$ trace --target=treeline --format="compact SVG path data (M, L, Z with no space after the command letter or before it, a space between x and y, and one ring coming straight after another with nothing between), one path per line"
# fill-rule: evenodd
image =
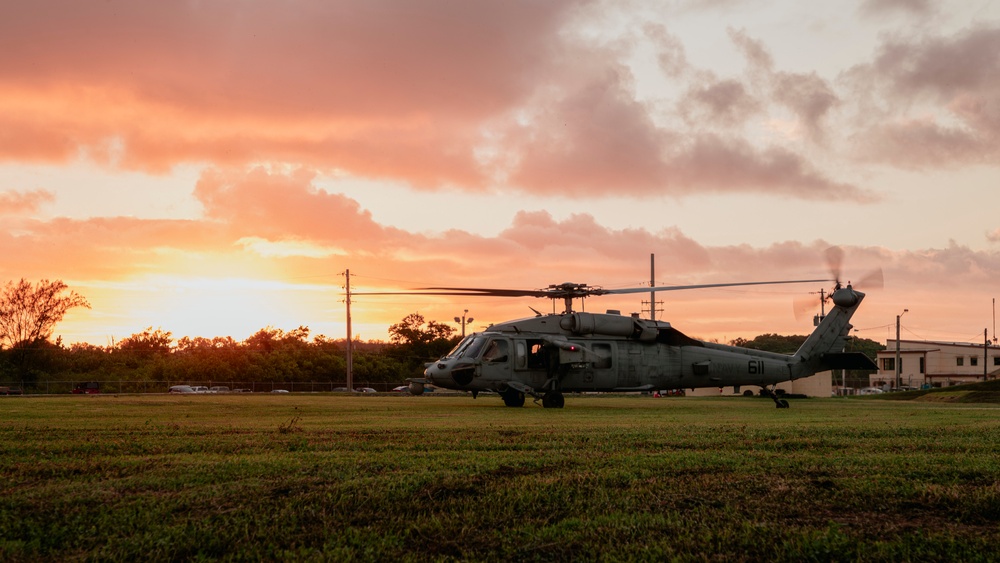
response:
M182 337L175 340L171 333L151 327L108 346L81 344L63 345L59 339L54 343L41 339L30 345L0 350L0 381L17 382L29 388L44 386L46 382L102 380L129 381L231 381L263 383L315 381L341 384L346 381L347 345L345 339L331 339L321 335L311 338L307 326L289 331L265 327L242 342L229 337ZM425 342L403 341L388 342L376 341L353 341L353 381L393 383L421 375L425 363L443 355L456 342L452 337Z
M307 326L286 332L275 328L263 328L242 342L229 337L183 337L175 340L170 332L150 327L108 346L85 344L63 345L61 338L52 339L55 327L70 309L91 306L84 297L71 290L61 280L32 282L23 279L7 282L0 290L0 382L15 382L30 388L54 381L238 381L247 383L268 382L347 382L347 341L318 336L311 338ZM398 382L421 374L424 363L438 358L455 344L454 329L434 321L426 322L419 313L412 313L389 329L390 342L352 342L353 380L379 383Z

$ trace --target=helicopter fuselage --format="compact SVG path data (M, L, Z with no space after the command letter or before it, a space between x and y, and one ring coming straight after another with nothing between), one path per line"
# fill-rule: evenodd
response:
M470 392L497 391L508 406L522 406L526 394L542 399L544 406L562 407L562 393L632 391L754 385L764 387L810 375L832 367L871 367L871 362L854 354L842 354L851 325L847 322L865 295L848 287L840 289L839 302L795 355L780 354L702 341L688 337L665 322L611 313L603 314L576 312L540 316L501 323L466 337L447 355L427 365L423 378L411 380L410 390L418 394L426 384Z
M502 390L513 379L537 390L556 390L571 392L690 388L737 385L766 385L791 379L787 356L723 346L716 348L711 343L697 342L672 344L667 342L635 340L622 335L595 335L583 336L525 329L515 332L505 331L502 326L468 336L448 355L429 365L424 374L429 383L445 388L467 390ZM553 315L536 319L526 319L506 325L556 323L566 315ZM661 330L669 330L669 323L656 321Z

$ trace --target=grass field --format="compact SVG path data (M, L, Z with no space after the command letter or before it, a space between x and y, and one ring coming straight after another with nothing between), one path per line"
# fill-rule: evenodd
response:
M839 399L798 400L780 411L767 399L568 396L566 409L504 408L497 397L288 395L11 397L0 402L0 560L179 560L204 559L361 560L867 560L871 561L994 560L1000 536L1000 405Z

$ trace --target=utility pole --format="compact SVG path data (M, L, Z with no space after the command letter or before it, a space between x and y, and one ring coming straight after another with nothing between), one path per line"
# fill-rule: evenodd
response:
M346 305L346 327L347 345L346 368L346 387L353 391L353 346L352 335L351 312L351 300L350 277L349 269L345 269L344 275L346 281L345 285L346 295L345 301Z
M903 313L896 316L896 343L895 366L895 371L896 377L895 386L897 391L899 390L901 377L900 341L900 319L909 309L904 309Z
M988 369L987 365L988 359L989 344L990 342L988 334L988 329L984 329L984 346L983 377L984 383L988 377Z
M649 306L650 320L656 321L657 306L658 304L656 301L656 290L650 290L650 301L648 302ZM655 279L655 254L650 253L650 288L656 288ZM642 305L646 305L648 303L643 300ZM662 305L662 302L658 303Z
M826 300L825 288L821 288L819 292L810 292L814 294L818 293L820 295L821 311L820 316L814 316L814 326L819 326L819 324L825 317L825 298Z

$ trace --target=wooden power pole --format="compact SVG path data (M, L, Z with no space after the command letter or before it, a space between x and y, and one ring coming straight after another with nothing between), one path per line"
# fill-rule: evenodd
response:
M353 346L351 316L351 300L350 277L349 269L345 269L344 275L346 281L345 285L346 295L345 301L346 305L346 332L347 344L346 367L346 386L349 390L353 390Z

